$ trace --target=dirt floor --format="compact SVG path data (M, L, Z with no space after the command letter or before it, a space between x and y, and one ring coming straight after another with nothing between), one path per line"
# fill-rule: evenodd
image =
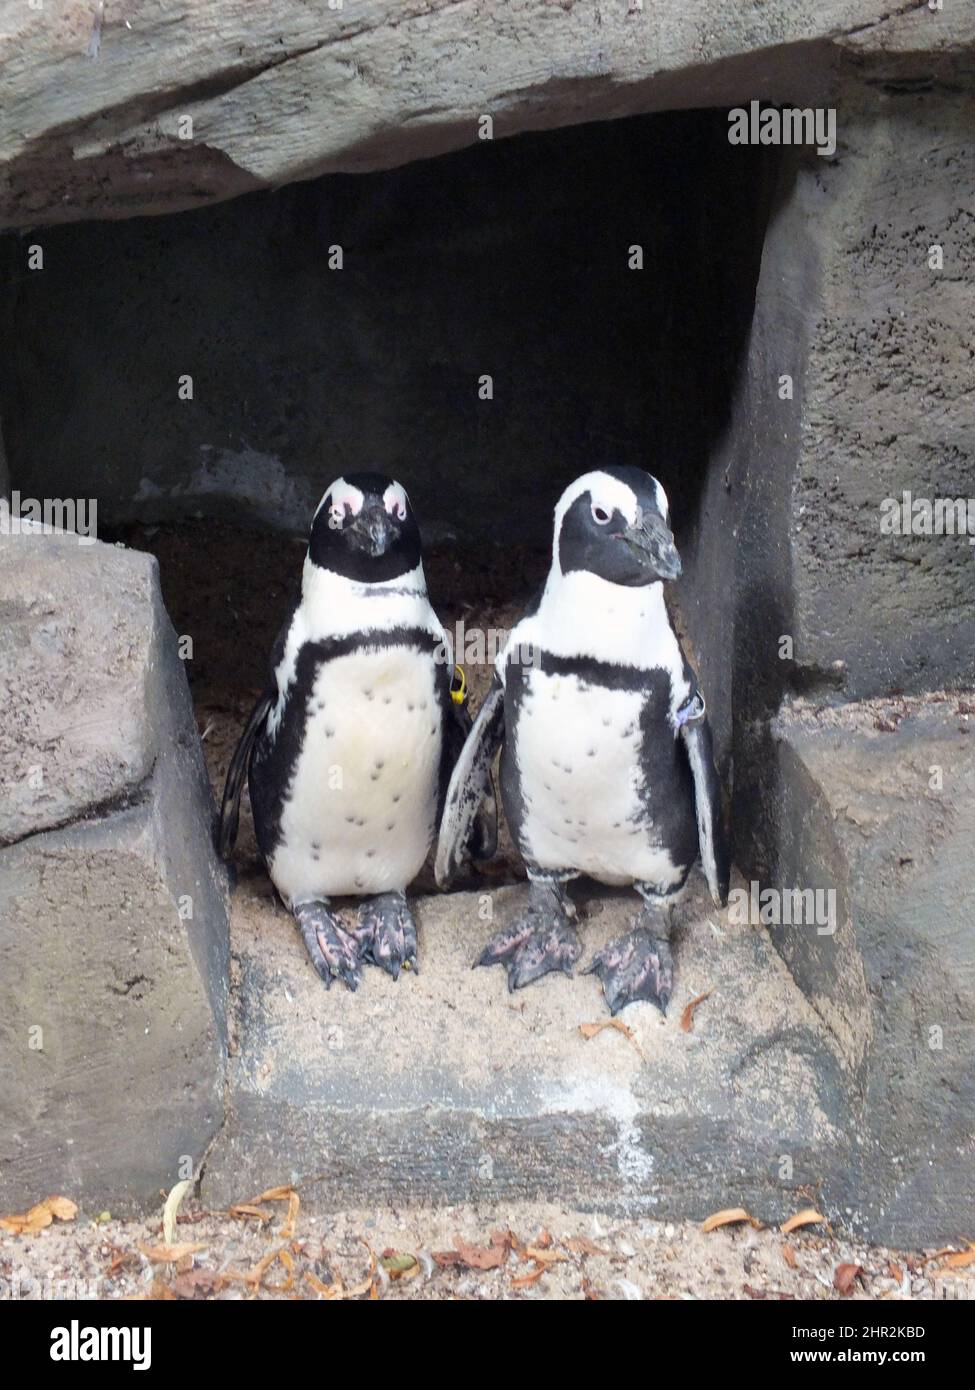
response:
M285 1188L271 1199L244 1193L237 1213L202 1211L187 1199L179 1211L170 1245L165 1242L161 1217L144 1222L76 1218L29 1235L0 1234L0 1298L195 1299L455 1299L474 1300L803 1299L971 1299L975 1294L975 1246L955 1256L945 1252L894 1253L833 1238L823 1226L811 1225L787 1235L738 1223L706 1232L692 1223L629 1222L542 1205L358 1211L317 1218L296 1210Z

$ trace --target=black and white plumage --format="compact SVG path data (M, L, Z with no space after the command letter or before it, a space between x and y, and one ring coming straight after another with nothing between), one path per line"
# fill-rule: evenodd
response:
M664 604L663 583L681 574L664 489L651 475L635 468L607 468L581 476L565 491L556 508L551 569L541 595L513 630L497 663L494 680L450 779L435 864L438 882L445 887L462 864L465 844L489 786L491 762L501 745L501 795L512 836L529 872L530 894L527 916L488 943L479 963L504 963L513 989L555 968L570 972L582 949L571 921L572 909L562 885L582 873L606 884L635 886L645 904L636 930L600 951L590 968L599 974L613 1013L636 998L652 999L665 1010L672 988L668 908L699 856L716 904L728 899L729 855L705 706Z
M325 493L313 520L299 599L277 639L272 657L272 680L250 717L228 772L219 828L219 852L229 858L236 835L243 779L247 773L258 845L275 888L296 919L315 967L328 985L338 975L354 990L363 957L381 965L396 978L401 968L416 968L416 931L404 893L424 863L435 834L449 774L470 722L450 695L452 667L448 639L427 598L418 528L405 489L384 475L363 473L336 480ZM357 928L347 931L330 905L334 897L362 898ZM473 832L477 849L492 850L484 818Z

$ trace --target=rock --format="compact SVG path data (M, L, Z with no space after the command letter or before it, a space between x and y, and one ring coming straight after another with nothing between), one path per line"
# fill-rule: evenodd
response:
M975 260L959 189L975 183L971 94L937 86L937 96L892 82L883 100L850 90L839 114L837 159L808 159L785 152L771 194L754 304L726 433L716 442L684 554L680 601L695 644L722 754L733 748L737 784L747 787L752 734L790 697L817 691L825 701L975 685L975 610L971 595L972 547L963 535L898 535L881 532L882 504L889 498L975 498L975 423L968 405L970 370L969 326L975 313ZM746 826L754 812L748 790L736 798L736 826ZM944 270L931 270L927 258L932 244L944 245Z
M0 546L2 641L4 812L0 872L0 1042L5 1062L0 1088L0 1208L17 1209L55 1190L93 1207L122 1211L147 1204L197 1165L222 1116L228 972L225 878L211 847L212 806L182 662L159 594L156 561L145 555L58 535L5 538Z
M901 1248L942 1244L975 1227L975 1187L970 1180L975 1149L975 946L971 929L972 847L975 842L975 750L968 716L957 714L958 697L876 701L824 709L801 704L782 710L759 765L764 775L750 790L766 809L748 851L760 883L831 891L835 894L837 930L831 937L806 926L772 926L771 933L794 979L832 1035L842 1057L846 1087L859 1098L850 1179L855 1231Z
M235 995L237 1049L231 1062L227 1122L208 1155L202 1191L209 1205L223 1206L279 1183L293 1182L314 1211L403 1202L508 1201L532 1196L600 1210L702 1218L716 1208L743 1203L767 1220L793 1211L804 1182L841 1192L852 1113L834 1038L791 980L764 930L728 927L709 907L703 883L696 884L677 943L678 988L666 1024L651 1004L632 1005L621 1017L633 1039L610 1027L586 1042L578 1026L609 1017L595 976L551 977L510 996L502 969L470 969L484 938L525 905L522 887L420 899L420 973L394 981L370 968L358 993L324 988L309 965L291 918L262 892L263 880L242 880L233 903L232 940L241 975ZM586 955L629 925L636 901L625 892L594 897L581 886L576 899L597 908L581 926ZM680 1029L681 1012L692 997L713 987L715 993L696 1010L692 1032Z
M156 564L149 557L74 536L5 537L0 545L0 590L5 618L0 633L0 701L5 713L0 728L0 845L138 800L153 771L171 689L155 666L161 649L174 662L173 636L159 596ZM188 706L181 700L180 713L185 718Z
M975 17L950 3L937 15L915 5L892 11L889 0L770 0L759 13L730 11L705 0L609 6L510 0L501 10L490 0L445 3L392 0L324 1L256 6L245 0L188 0L177 17L146 0L133 0L126 6L10 7L4 18L4 100L0 114L0 225L25 227L55 221L169 211L328 172L376 169L438 154L478 141L480 117L491 114L495 136L656 110L737 104L756 95L790 103L823 94L843 53L917 56L959 51L973 43Z

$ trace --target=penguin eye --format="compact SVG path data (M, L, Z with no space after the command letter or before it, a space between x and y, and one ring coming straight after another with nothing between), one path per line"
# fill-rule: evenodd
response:
M603 508L593 503L591 510L593 518L598 524L603 525L607 524L610 519L609 513Z

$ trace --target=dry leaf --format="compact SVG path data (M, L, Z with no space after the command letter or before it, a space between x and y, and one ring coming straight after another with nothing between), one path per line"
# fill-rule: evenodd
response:
M782 1245L782 1254L785 1262L791 1269L796 1270L798 1266L796 1255L794 1249L788 1244Z
M294 1259L289 1249L282 1247L277 1252L277 1260L283 1264L287 1273L287 1280L283 1283L275 1284L265 1281L265 1288L271 1291L288 1292L294 1287Z
M289 1185L283 1185L267 1190L258 1196L249 1200L249 1204L256 1205L269 1201L289 1201L293 1188Z
M48 1208L58 1220L65 1221L73 1220L77 1214L78 1207L72 1200L62 1196L55 1196L45 1199L43 1205Z
M446 1251L436 1251L432 1252L432 1257L435 1262L440 1268L457 1267L464 1264L464 1260L458 1251L454 1250L448 1250Z
M533 1260L544 1266L567 1261L568 1257L561 1252L537 1247L528 1247L520 1254L523 1261Z
M0 1230L13 1234L34 1234L52 1224L55 1218L62 1221L72 1221L77 1213L77 1207L74 1202L64 1196L51 1196L35 1204L27 1213L0 1217Z
M825 1223L825 1218L815 1209L809 1208L796 1213L780 1226L780 1232L786 1236L795 1230L810 1224Z
M519 1288L531 1285L539 1281L539 1280L546 1271L544 1265L539 1264L531 1271L525 1274L513 1277L510 1282L512 1288Z
M698 1006L711 996L713 992L713 988L697 996L689 1002L683 1011L680 1022L681 1029L685 1032L690 1032L692 1028L694 1013Z
M835 1268L833 1281L834 1287L844 1296L848 1296L851 1292L855 1283L863 1272L863 1267L854 1263L842 1263Z
M152 1263L175 1263L181 1260L186 1256L202 1251L206 1248L205 1244L185 1242L173 1244L165 1244L157 1246L148 1246L141 1242L137 1242L137 1247Z
M295 1234L297 1218L300 1210L300 1199L296 1190L290 1189L288 1212L281 1234L286 1238L291 1238Z
M895 1262L891 1261L888 1266L888 1270L891 1278L895 1280L899 1285L903 1280L903 1270Z
M255 1218L265 1223L271 1220L271 1214L265 1211L260 1208L247 1203L234 1204L229 1209L229 1214L233 1217L237 1218L242 1217L250 1217Z
M170 1287L160 1275L156 1275L147 1298L159 1301L174 1301L177 1296L173 1289Z
M507 1251L506 1246L494 1244L487 1247L475 1246L464 1241L458 1235L455 1239L456 1249L462 1263L471 1268L487 1270L499 1267L505 1262Z
M573 1253L583 1255L592 1255L609 1256L611 1252L601 1249L586 1237L576 1237L565 1240L564 1245Z
M304 1275L305 1281L322 1297L330 1300L336 1298L341 1289L341 1284L327 1285L311 1271L306 1271Z
M584 1039L590 1040L606 1029L612 1029L619 1032L629 1040L640 1055L645 1059L645 1055L633 1030L619 1018L612 1018L579 1025L579 1031Z
M746 1222L759 1229L762 1225L744 1209L745 1208L726 1209L713 1214L702 1223L701 1230L706 1233L726 1225Z
M176 1219L179 1207L187 1193L192 1190L193 1180L186 1179L179 1182L171 1189L166 1199L163 1212L163 1237L166 1244L172 1244L175 1238Z
M968 1250L957 1252L951 1252L945 1257L941 1266L942 1270L963 1268L975 1263L975 1244L967 1242Z
M204 1298L222 1288L225 1281L218 1272L206 1270L194 1269L177 1275L173 1282L173 1289L179 1299L195 1299Z

